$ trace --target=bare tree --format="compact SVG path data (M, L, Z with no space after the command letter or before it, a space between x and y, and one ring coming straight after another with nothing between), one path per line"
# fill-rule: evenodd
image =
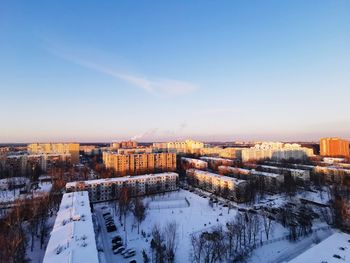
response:
M139 228L141 223L145 220L147 212L147 206L145 206L143 202L140 198L136 197L133 202L133 204L132 211L137 221L138 225L138 235L139 233Z
M271 232L272 224L272 219L270 215L269 215L267 211L263 211L261 214L263 219L263 223L265 235L266 235L266 239L269 240L269 236Z
M125 227L126 221L126 216L130 208L130 201L129 192L127 187L123 187L121 190L119 198L119 220L121 221L123 215L124 219L124 232L126 229L126 225Z
M152 235L151 246L152 252L155 252L155 262L158 263L163 263L164 261L165 256L164 255L166 249L165 248L164 239L165 241L164 235L159 225L154 225L153 229L152 230Z
M166 250L165 252L168 263L173 263L175 259L175 254L177 247L177 234L178 226L174 220L173 222L167 223L164 229L165 243Z

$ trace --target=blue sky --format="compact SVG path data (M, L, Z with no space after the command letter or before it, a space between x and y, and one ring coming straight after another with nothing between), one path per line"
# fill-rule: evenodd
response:
M0 1L0 142L63 141L105 141L134 138L141 141L191 138L203 140L316 140L323 136L350 137L350 71L350 1L297 1L183 1Z

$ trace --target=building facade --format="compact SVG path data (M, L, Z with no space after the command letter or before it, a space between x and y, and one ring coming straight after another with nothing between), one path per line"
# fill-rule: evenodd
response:
M208 163L202 160L192 158L188 158L182 157L181 160L181 165L182 169L186 170L192 168L203 170L207 169L208 167Z
M350 156L349 147L349 141L344 139L336 138L321 138L320 143L320 155L322 156L339 157L343 156L344 157L348 157Z
M232 166L234 163L234 161L230 159L214 157L210 157L205 156L201 157L200 158L200 159L207 162L209 167L214 170L217 170L219 166L225 165L228 166Z
M195 153L200 149L204 147L204 143L192 140L184 140L186 141L166 142L153 143L153 146L154 150L163 151L173 152L178 153L187 153L191 154Z
M247 184L246 181L235 178L225 176L196 169L189 169L185 172L188 178L188 182L192 185L200 188L206 191L225 197L225 198L239 202L244 202L246 197L245 192Z
M146 195L178 190L178 174L171 172L169 173L152 174L136 176L128 176L116 178L102 179L77 182L71 182L66 184L66 192L84 191L88 191L91 202L97 202L118 199L124 188L127 189L128 193L131 197Z
M118 175L135 175L148 173L161 172L176 171L176 153L154 153L132 154L120 154L113 152L103 152L103 162L106 168L110 168L114 170Z
M71 165L71 154L12 154L1 158L0 163L0 177L26 176L29 176L35 174L39 174L43 172L47 172L51 168L56 167L60 165Z
M138 147L138 143L135 141L131 140L129 141L113 142L110 146L110 147L112 150L123 149L132 148L136 148Z
M71 156L71 163L74 164L78 164L79 162L79 155L80 145L77 143L35 143L27 145L27 150L29 154L70 154Z

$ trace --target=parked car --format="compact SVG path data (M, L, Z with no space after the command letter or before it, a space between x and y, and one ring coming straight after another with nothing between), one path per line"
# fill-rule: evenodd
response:
M122 244L118 243L120 244L113 244L112 246L112 250L114 250L124 245Z
M136 253L136 251L131 251L133 252L129 252L125 254L124 253L124 258L129 258L135 255Z
M114 255L115 254L118 254L124 251L125 249L125 247L124 246L120 246L119 248L113 250Z
M118 235L114 237L113 238L112 240L114 241L115 240L120 240L121 242L122 238Z
M136 252L134 248L128 248L130 249L126 249L122 254L122 255L126 255L125 254L133 251Z

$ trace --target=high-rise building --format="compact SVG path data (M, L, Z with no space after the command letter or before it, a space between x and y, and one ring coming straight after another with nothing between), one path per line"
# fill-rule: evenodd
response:
M149 173L175 171L176 169L176 153L153 153L131 154L120 154L113 152L103 152L103 162L107 168L112 168L119 175L133 175Z
M321 138L320 143L320 155L323 156L341 156L346 157L350 156L349 149L349 141L344 139L336 138Z
M31 154L70 154L71 156L71 163L74 164L78 164L79 162L79 151L80 145L77 143L32 143L34 144L29 144L27 147L27 151Z

